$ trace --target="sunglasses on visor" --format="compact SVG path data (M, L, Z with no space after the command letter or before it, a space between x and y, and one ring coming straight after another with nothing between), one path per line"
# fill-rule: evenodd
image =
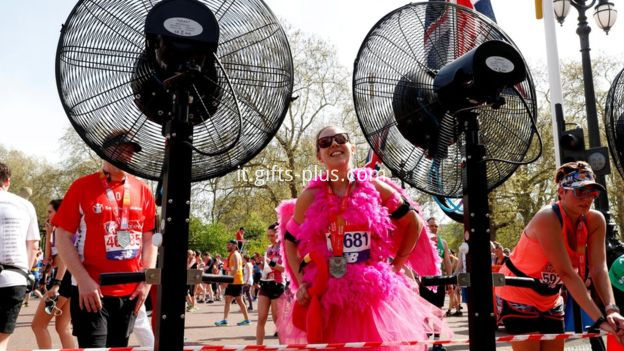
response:
M349 142L349 138L347 133L340 133L335 135L331 136L322 137L317 140L317 144L319 148L327 148L331 146L334 140L337 144L341 145L347 143L345 142Z

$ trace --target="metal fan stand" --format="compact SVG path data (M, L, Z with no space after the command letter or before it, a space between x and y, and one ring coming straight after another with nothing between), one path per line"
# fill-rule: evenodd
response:
M463 176L464 229L467 234L470 250L467 256L467 270L471 272L468 290L468 312L470 351L496 351L495 336L496 320L494 312L490 248L490 215L488 199L486 164L484 160L485 154L485 147L479 140L479 125L477 120L478 114L472 111L457 113L458 119L465 137L465 151L466 159L463 163L465 169Z
M193 128L188 119L188 113L191 95L187 89L177 89L173 97L174 101L174 117L163 126L163 135L166 139L165 154L165 167L163 182L163 196L162 219L163 242L159 249L158 267L161 267L161 284L158 289L157 309L153 312L157 314L154 350L183 350L184 340L185 310L187 283L187 275L179 273L187 271L186 254L188 249L191 184L192 150L188 142L192 142L192 134Z

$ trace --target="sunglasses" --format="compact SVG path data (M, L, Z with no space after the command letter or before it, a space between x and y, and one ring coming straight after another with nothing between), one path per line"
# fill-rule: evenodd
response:
M57 307L56 306L58 295L53 297L49 297L45 300L45 304L44 311L49 315L58 316L62 315L63 311Z
M591 188L574 188L576 189L572 189L574 193L574 195L578 198L584 198L591 197L595 198L599 196L599 191Z
M345 143L349 142L349 138L347 133L341 133L331 136L322 137L317 140L317 146L320 148L327 148L331 146L334 141L338 144L341 145L345 144Z

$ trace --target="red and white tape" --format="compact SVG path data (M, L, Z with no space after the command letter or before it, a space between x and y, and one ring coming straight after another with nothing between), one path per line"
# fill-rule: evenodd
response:
M361 349L381 347L389 347L442 344L444 345L455 344L469 344L469 339L457 339L455 340L431 340L415 341L393 342L360 342L338 343L310 344L270 345L213 345L191 346L185 346L183 351L209 351L234 350L238 351L243 350L265 350L269 351L276 350L319 350L352 349ZM593 333L585 333L579 334L571 333L553 334L532 334L500 336L495 339L496 343L533 340L533 341L546 340L563 340L580 339L604 336L607 332ZM91 350L104 351L153 351L152 347L127 347L125 348L109 348L87 349L72 349L71 351ZM50 351L70 351L66 349L55 349ZM31 350L34 351L45 351L43 350Z

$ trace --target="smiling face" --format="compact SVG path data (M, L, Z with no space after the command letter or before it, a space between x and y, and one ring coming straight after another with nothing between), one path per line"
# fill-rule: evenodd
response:
M335 137L338 134L347 134L345 130L339 127L332 127L334 126L322 129L318 136L316 143L317 143L317 159L329 169L335 169L348 168L350 165L352 155L355 151L355 146L348 141L343 144L340 144L336 141L340 141L340 137ZM325 138L327 141L327 137L334 137L329 147L322 147L319 144L319 140Z

